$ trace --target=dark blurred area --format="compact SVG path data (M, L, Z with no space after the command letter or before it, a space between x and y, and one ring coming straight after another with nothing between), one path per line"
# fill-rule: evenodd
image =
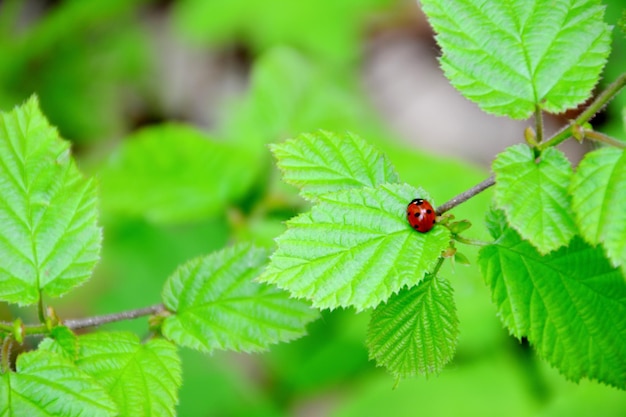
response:
M144 128L177 121L194 127L219 142L260 149L263 155L248 166L252 173L227 204L185 220L165 221L140 211L118 211L116 190L102 189L104 244L101 262L92 281L61 300L48 300L63 318L113 312L157 303L166 277L182 262L244 239L269 246L284 229L284 221L307 207L291 189L281 183L265 145L305 132L321 129L356 132L386 152L405 181L425 188L442 202L486 178L492 157L511 144L523 141L523 130L533 123L486 115L452 88L437 65L438 47L416 0L68 0L64 1L0 0L0 110L8 111L36 93L46 116L71 143L83 172L105 179L109 160ZM626 416L626 394L593 382L570 383L535 355L527 341L510 337L499 321L476 266L443 268L454 287L462 333L456 358L438 378L404 380L394 389L394 379L370 361L364 343L368 314L351 311L323 312L322 319L311 325L309 336L256 356L217 351L213 356L182 350L184 373L178 415L183 416L359 416ZM596 121L596 128L626 139L623 117L626 99L623 93ZM608 84L626 68L626 38L615 28L613 50L601 84ZM471 219L477 238L485 234L481 224L490 197L487 193L458 208L457 217ZM624 8L622 0L607 3L606 21L615 26ZM567 114L546 117L546 129L553 132L577 114L575 110ZM570 140L563 149L576 162L588 148ZM146 333L146 320L107 327ZM2 320L32 313L2 306Z

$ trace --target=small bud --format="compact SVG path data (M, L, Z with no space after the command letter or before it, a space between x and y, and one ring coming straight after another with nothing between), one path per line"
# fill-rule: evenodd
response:
M459 252L456 252L455 255L455 261L463 265L470 265L470 261L469 260L466 256Z
M529 146L535 148L538 144L538 143L536 139L536 134L532 127L528 126L524 131L524 135L525 139Z
M463 220L449 224L449 228L452 233L459 234L467 230L473 225L470 224L472 223L467 220Z

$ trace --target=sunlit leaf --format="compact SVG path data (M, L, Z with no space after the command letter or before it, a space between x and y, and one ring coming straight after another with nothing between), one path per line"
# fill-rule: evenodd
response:
M582 235L591 245L602 244L606 250L608 256L615 265L626 265L626 153L622 150L611 148L605 148L588 153L581 162L573 178L570 189L572 193L573 209L576 215L576 219Z
M97 224L96 192L93 180L84 179L69 155L69 144L59 138L57 131L49 124L41 112L36 98L31 98L28 102L8 113L0 113L0 225L0 300L24 304L37 303L40 291L52 296L60 296L88 279L99 257L101 232Z
M445 279L428 274L420 284L409 289L404 289L394 295L385 303L378 306L374 311L371 318L366 343L370 352L370 357L374 358L379 365L384 366L395 376L402 378L423 374L438 374L453 357L459 332L458 323L452 289Z
M70 329L64 326L57 326L52 329L50 337L46 338L39 344L38 349L41 350L45 350L53 352L63 356L73 362L78 358L78 338Z
M589 97L610 52L610 27L603 22L604 8L597 0L512 0L508 1L468 0L421 0L422 7L437 34L437 41L443 52L440 62L447 78L465 96L490 113L521 119L529 117L537 106L549 112L558 113L575 106Z
M175 407L178 401L178 390L182 382L180 357L174 344L162 339L152 339L142 344L135 334L121 332L99 332L79 337L80 353L77 365L84 371L95 378L107 391L118 407L120 417L176 416Z
M510 223L524 239L528 240L542 253L547 253L568 243L577 231L572 210L570 197L567 192L572 173L571 165L563 153L554 148L549 148L541 154L540 160L536 162L532 151L528 146L519 144L511 147L499 154L493 164L496 181L495 192L495 200L498 207L504 210Z
M349 188L366 186L373 187L381 184L398 182L398 176L389 160L372 146L356 135L349 133L342 135L335 134L330 132L321 131L313 134L304 134L280 144L271 145L271 149L277 159L277 164L283 173L283 179L288 183L300 188L302 196L311 200L315 200L321 195L344 190Z
M288 290L295 296L311 300L314 306L320 308L354 307L359 310L376 306L406 285L412 286L420 282L425 273L430 271L449 242L448 228L436 226L428 233L419 233L412 229L406 219L406 207L411 200L418 197L429 198L423 191L404 184L389 184L371 188L355 188L342 192L322 196L318 205L288 222L288 230L277 239L278 248L271 257L271 261L260 280Z
M102 386L97 383L95 379L79 369L76 365L60 355L44 350L21 354L17 360L17 371L0 374L0 416L15 417L21 416L36 417L82 417L87 415L95 417L118 416L117 410L115 405Z
M216 349L243 351L258 351L267 349L271 344L288 341L304 335L306 324L317 317L317 313L302 301L291 299L287 293L270 286L253 282L267 262L268 251L244 243L183 264L167 281L163 291L163 303L173 314L165 319L163 326L163 334L179 345L210 352Z

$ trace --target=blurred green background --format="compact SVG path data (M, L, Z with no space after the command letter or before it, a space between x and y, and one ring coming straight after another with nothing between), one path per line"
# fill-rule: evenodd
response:
M318 129L356 132L389 155L404 181L426 188L439 204L487 177L489 160L509 144L522 140L523 123L486 116L455 93L442 77L436 63L438 51L429 28L416 2L399 0L215 0L150 1L146 0L1 0L0 5L0 109L7 111L36 93L46 115L72 145L82 171L99 177L104 235L102 260L92 281L60 300L49 300L62 318L107 313L158 303L163 281L181 262L241 240L271 246L285 220L307 207L293 189L281 183L266 144ZM455 361L438 377L402 381L394 390L394 380L368 360L364 342L368 314L349 311L322 312L322 319L310 325L309 336L257 356L222 352L209 356L183 349L184 380L178 411L179 416L626 416L626 394L592 382L569 383L538 358L529 346L508 336L496 316L476 266L448 266L442 272L454 285L462 332ZM456 217L473 221L472 237L486 238L481 219L490 199L488 192L453 210ZM624 139L622 112L626 105L624 93L596 120L602 130ZM614 48L603 82L611 82L626 66L625 35L614 30ZM606 20L615 25L623 7L621 0L608 1ZM146 320L108 326L146 334ZM3 319L33 313L2 306ZM547 128L556 129L569 115L547 119ZM564 149L575 161L585 149L577 145ZM472 260L476 251L461 249Z

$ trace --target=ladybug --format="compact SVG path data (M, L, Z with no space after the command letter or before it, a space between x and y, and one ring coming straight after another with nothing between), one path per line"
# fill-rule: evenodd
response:
M410 201L407 207L407 219L412 228L421 233L425 233L431 230L436 220L436 214L431 204L426 200L419 198Z

